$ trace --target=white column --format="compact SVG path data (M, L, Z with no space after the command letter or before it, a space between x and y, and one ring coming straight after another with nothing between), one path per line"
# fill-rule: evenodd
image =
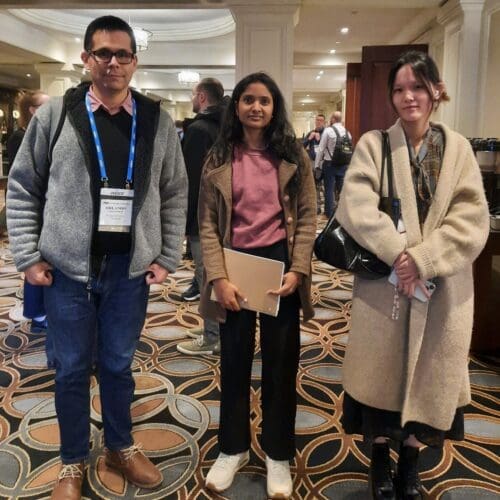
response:
M263 70L275 79L285 98L290 112L292 107L293 85L293 62L294 28L298 21L298 16L300 0L271 0L264 4L257 0L229 0L227 3L230 8L236 23L236 57L235 80L238 81L249 73Z
M78 70L70 71L62 71L63 64L57 63L39 63L35 67L40 76L40 89L50 96L62 96L68 89L77 85L80 83L82 75Z
M480 128L479 122L477 118L480 100L479 95L481 86L479 76L482 18L481 18L484 0L450 0L440 10L437 19L444 27L443 77L452 101L443 106L442 115L443 121L456 130L466 136L471 137L477 136Z
M479 79L480 83L479 92L479 104L478 121L480 126L478 137L500 137L500 125L498 121L498 111L500 108L500 94L498 90L500 86L500 0L486 0L483 12L482 21L480 64Z

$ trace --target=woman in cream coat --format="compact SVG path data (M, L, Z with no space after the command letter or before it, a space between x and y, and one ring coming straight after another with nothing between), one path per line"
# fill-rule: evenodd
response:
M394 64L389 77L389 96L400 119L388 130L391 145L396 196L401 199L401 221L397 229L389 217L377 209L381 167L381 133L374 130L361 136L346 177L336 218L353 238L395 269L398 280L397 289L385 279L369 281L358 278L354 280L351 330L343 367L344 403L343 425L347 433L359 433L373 442L370 472L373 498L422 499L422 490L417 471L418 450L421 443L439 447L445 438L463 439L463 408L471 401L467 364L473 317L473 287L472 264L486 242L489 229L488 211L479 169L468 140L444 125L430 122L430 115L440 102L449 99L434 62L424 53L407 52ZM392 478L388 442L389 438L401 442L396 478ZM425 280L433 280L435 291L428 301L422 302L413 297L417 286L426 296Z

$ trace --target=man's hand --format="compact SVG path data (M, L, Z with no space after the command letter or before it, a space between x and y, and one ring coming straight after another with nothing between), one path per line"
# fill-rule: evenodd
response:
M24 271L25 275L25 279L32 285L43 286L51 286L53 279L51 271L52 267L48 262L42 261L32 265Z
M148 285L155 284L162 284L167 278L169 273L168 270L156 263L152 263L148 268L148 270L146 273L146 282Z
M268 290L267 293L269 294L282 296L284 297L293 294L302 281L302 274L292 271L290 271L283 276L283 284L279 289L275 290Z
M236 286L228 280L224 278L220 278L213 281L213 285L216 297L218 302L226 309L233 311L240 311L241 309L239 302L239 300L245 301L248 300L244 298Z
M308 139L308 141L310 141L314 140L319 141L320 137L320 134L318 132L314 131L313 131L309 134Z

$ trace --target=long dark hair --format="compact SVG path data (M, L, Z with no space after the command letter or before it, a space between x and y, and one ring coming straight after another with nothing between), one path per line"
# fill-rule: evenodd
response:
M432 85L437 86L439 85L444 86L440 77L438 68L434 61L428 54L418 51L414 51L410 50L400 55L391 68L388 78L388 94L392 106L392 97L396 76L398 72L403 66L408 65L411 67L415 76L425 87L426 91L434 105L435 109L443 101L451 100L443 86L438 98L433 95Z
M236 113L237 105L241 96L251 83L261 83L268 89L273 99L273 113L270 123L264 132L264 140L269 150L279 158L297 164L301 161L301 146L298 142L291 124L288 119L284 97L274 80L264 72L256 72L247 76L237 83L227 106L218 136L211 151L210 155L215 167L219 166L232 158L233 147L243 143L243 127Z

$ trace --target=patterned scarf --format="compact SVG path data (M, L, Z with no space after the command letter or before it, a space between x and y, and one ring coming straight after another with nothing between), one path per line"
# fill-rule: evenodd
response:
M423 142L417 154L411 143L407 140L413 181L416 197L419 220L421 227L425 221L434 196L439 177L444 151L444 134L440 128L431 125L424 137Z

